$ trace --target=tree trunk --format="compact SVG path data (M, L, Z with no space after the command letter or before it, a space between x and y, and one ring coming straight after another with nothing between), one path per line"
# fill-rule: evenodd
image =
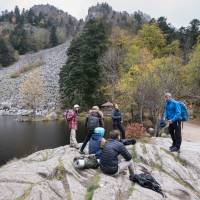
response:
M140 106L140 119L142 125L143 123L143 106Z

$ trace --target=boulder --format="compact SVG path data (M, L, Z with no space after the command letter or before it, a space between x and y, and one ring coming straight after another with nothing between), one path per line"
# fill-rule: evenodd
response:
M82 200L92 198L96 200L134 199L143 200L148 200L150 199L159 200L163 199L160 194L132 183L129 179L129 173L116 176L111 176L105 175L98 169L78 170L73 167L72 162L74 157L79 155L78 151L68 146L63 146L58 148L39 151L23 159L12 161L0 168L0 200L25 199L39 200L62 199ZM133 156L135 173L148 172L160 183L167 200L196 200L200 199L200 186L199 177L200 167L199 163L200 159L200 143L183 142L180 154L168 152L168 148L171 144L171 140L164 138L152 138L149 143L137 143L136 145L127 147Z
M48 115L46 115L45 119L48 120L57 120L58 119L58 115L54 112L49 113Z

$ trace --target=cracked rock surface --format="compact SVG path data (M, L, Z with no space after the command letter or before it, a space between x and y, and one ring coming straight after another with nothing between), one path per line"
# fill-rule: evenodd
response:
M25 199L30 200L47 200L54 199L85 200L90 190L93 185L93 199L98 200L106 200L104 199L114 200L118 199L123 200L131 199L142 200L159 200L164 198L161 195L151 190L142 187L137 184L133 184L129 179L129 173L115 177L102 174L99 169L95 170L92 169L80 171L73 168L72 161L75 156L79 156L78 151L67 146L63 146L58 148L39 151L25 158L19 160L15 160L8 163L0 168L0 200L12 200L16 199L21 200ZM200 199L200 143L183 142L180 154L168 152L168 148L171 144L171 140L167 138L152 138L149 143L142 143L138 142L135 146L129 146L128 149L132 153L134 162L135 173L148 172L160 183L164 192L169 200L196 200ZM95 177L99 177L96 182L91 182Z

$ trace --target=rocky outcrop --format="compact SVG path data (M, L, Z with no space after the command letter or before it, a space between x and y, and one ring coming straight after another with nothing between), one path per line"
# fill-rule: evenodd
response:
M67 48L69 47L70 41L69 41L56 47L50 49L42 50L36 53L24 55L20 57L19 61L9 67L0 70L0 110L0 114L18 114L20 115L27 112L25 109L25 112L21 106L20 108L20 101L19 88L21 83L24 82L32 70L21 74L18 78L11 78L12 73L22 67L26 65L34 62L38 59L42 61L40 66L36 67L40 69L41 74L41 78L44 84L43 99L40 104L41 110L49 109L59 107L59 99L60 101L59 92L59 85L58 83L59 79L59 75L60 69L66 61L67 57L66 52Z
M11 162L0 168L0 199L4 200L19 199L39 200L56 199L72 199L76 200L89 199L93 194L93 199L98 200L103 200L107 199L111 200L120 199L124 200L129 199L147 200L151 199L158 200L162 199L161 195L151 190L143 188L136 184L135 185L128 179L128 174L115 177L102 174L99 169L93 171L92 169L81 171L74 169L72 163L73 157L80 155L77 150L65 146L59 148L40 151L20 160ZM148 143L137 143L134 147L130 146L129 149L133 154L135 173L146 172L151 173L161 185L165 194L169 200L196 200L200 199L200 184L199 180L200 164L200 147L199 143L183 142L181 154L171 153L167 150L171 143L170 139L154 138Z
M89 8L87 17L86 18L86 22L90 20L91 19L97 19L101 18L102 19L108 24L111 26L120 26L118 27L129 29L129 30L134 32L135 34L138 30L138 25L142 26L145 23L149 22L151 18L150 16L140 11L136 12L130 14L125 11L121 12L120 12L113 10L111 6L110 7L107 3L103 3L99 4L99 3L95 6L93 6Z

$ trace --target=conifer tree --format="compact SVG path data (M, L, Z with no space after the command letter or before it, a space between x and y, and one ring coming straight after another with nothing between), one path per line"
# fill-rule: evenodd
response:
M90 106L97 103L99 99L98 96L102 78L101 75L101 68L98 62L101 55L105 52L107 43L107 36L104 24L99 20L91 20L87 22L82 31L72 42L67 54L68 55L68 59L66 63L62 68L60 74L60 89L63 96L67 101L67 103L74 103L76 102L81 104L86 107Z

